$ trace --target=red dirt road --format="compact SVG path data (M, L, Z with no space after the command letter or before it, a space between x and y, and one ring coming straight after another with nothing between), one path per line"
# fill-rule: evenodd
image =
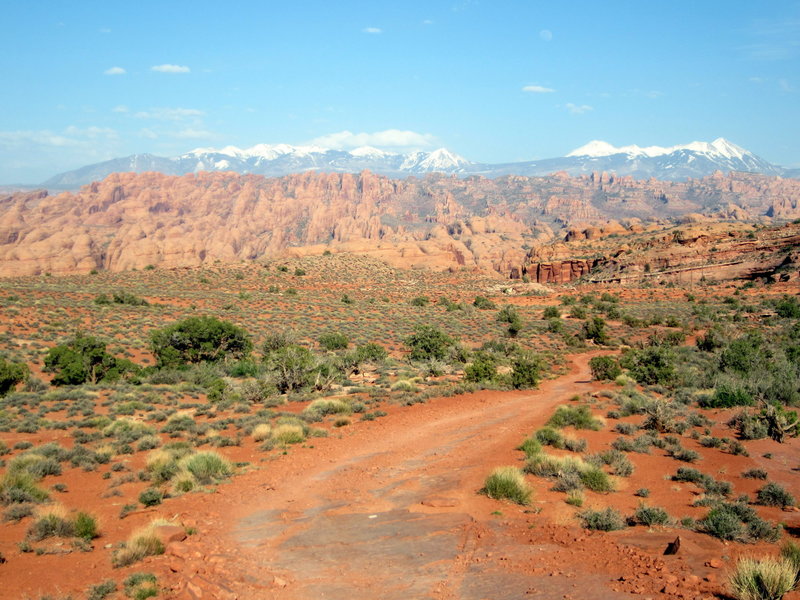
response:
M659 553L676 532L654 533L639 549L619 544L617 534L592 534L578 528L567 505L562 524L553 524L551 501L536 498L529 509L495 501L477 493L488 473L496 466L521 463L515 446L548 418L555 406L598 386L590 381L588 362L593 353L571 357L569 373L526 392L485 392L433 400L426 404L395 409L389 418L370 423L360 423L326 439L314 440L315 448L295 448L262 468L240 476L211 495L194 495L191 508L179 516L186 525L196 525L198 534L168 548L166 559L148 559L136 569L157 571L161 582L169 585L177 598L377 599L433 598L438 599L596 598L665 597L697 598L709 595L708 584L690 573L682 557L661 557ZM537 513L544 507L550 518Z

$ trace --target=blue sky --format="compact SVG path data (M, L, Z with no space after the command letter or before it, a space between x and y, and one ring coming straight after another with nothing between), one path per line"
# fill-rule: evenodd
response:
M367 143L389 150L448 148L476 162L502 162L561 156L595 138L617 145L672 145L724 137L777 164L800 167L800 1L548 1L473 0L382 2L296 0L292 2L66 1L9 0L3 8L5 26L0 41L0 183L37 183L60 171L136 152L173 156L198 147L268 143L321 143L346 149Z

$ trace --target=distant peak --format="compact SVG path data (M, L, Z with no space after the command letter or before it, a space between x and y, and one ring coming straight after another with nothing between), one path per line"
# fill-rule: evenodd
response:
M644 147L633 145L618 147L603 141L592 141L568 153L565 157L602 157L623 154L634 156L654 157L666 155L683 150L730 158L741 158L749 154L747 150L721 137L710 143L697 141L686 144L669 147L652 146Z

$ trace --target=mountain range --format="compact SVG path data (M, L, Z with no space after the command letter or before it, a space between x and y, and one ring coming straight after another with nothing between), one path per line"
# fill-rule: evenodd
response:
M790 177L800 177L800 170L776 166L723 138L709 142L697 142L671 147L614 146L602 141L592 141L562 157L523 162L488 164L473 162L444 148L428 152L394 153L367 146L347 151L314 146L294 146L286 144L259 144L246 149L229 146L221 148L199 148L173 158L160 157L150 154L137 154L94 164L56 175L42 184L50 189L70 189L103 179L114 172L157 172L168 175L181 175L204 171L226 171L275 177L301 172L354 173L366 170L391 177L404 177L437 172L462 176L479 175L490 178L508 175L541 176L563 171L571 175L605 172L642 179L651 178L673 181L704 177L718 171L725 173L734 171Z

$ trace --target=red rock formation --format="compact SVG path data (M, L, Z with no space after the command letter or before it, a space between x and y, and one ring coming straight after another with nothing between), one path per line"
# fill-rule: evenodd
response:
M721 215L734 219L775 217L789 219L800 217L800 181L737 173L684 182L641 181L606 174L577 177L562 174L541 178L510 176L492 180L479 177L457 178L440 175L393 180L366 172L359 175L306 173L274 178L228 173L201 173L175 177L155 173L115 174L72 193L49 196L44 191L0 197L0 276L82 272L97 268L115 271L154 265L166 267L191 266L211 261L237 261L289 253L330 250L369 253L399 265L444 269L454 267L479 268L506 274L526 261L527 249L564 237L593 242L626 231L646 231L647 223L696 212L702 218ZM563 267L555 267L553 278L563 280L569 276Z

